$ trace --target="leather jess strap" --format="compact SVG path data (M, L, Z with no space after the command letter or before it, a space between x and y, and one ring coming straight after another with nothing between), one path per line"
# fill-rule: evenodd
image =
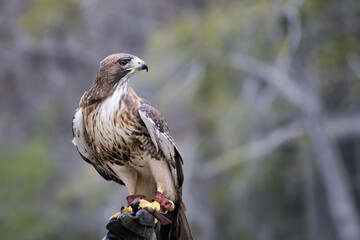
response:
M157 201L158 202L159 202L165 213L167 213L169 209L170 209L172 205L171 203L161 192L157 191L153 200Z
M128 195L126 198L128 205L129 207L133 202L137 202L135 201L142 199L146 199L146 196L144 195Z

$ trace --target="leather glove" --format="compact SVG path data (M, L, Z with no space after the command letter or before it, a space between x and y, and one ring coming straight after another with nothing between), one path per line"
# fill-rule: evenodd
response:
M103 240L149 240L153 239L154 233L159 224L155 224L155 220L153 215L147 211L134 206L133 212L122 212L116 219L115 217L111 218L109 222L106 227L109 230L107 236L104 237Z

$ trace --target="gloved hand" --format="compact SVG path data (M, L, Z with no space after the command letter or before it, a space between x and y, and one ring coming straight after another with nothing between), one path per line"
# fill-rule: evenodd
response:
M119 216L115 218L115 217L111 218L109 222L106 227L109 230L107 236L104 237L103 240L149 240L153 239L154 233L159 224L155 224L155 220L153 215L147 211L139 208L137 206L133 206L133 212L122 212Z

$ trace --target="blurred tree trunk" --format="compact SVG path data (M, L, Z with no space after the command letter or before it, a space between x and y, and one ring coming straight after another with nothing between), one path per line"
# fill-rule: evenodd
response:
M350 191L348 180L344 171L345 171L343 164L340 159L339 154L333 144L326 135L323 127L321 124L319 114L311 114L307 113L305 120L306 129L311 141L314 151L317 156L316 161L322 176L322 177L327 194L330 211L335 229L340 239L345 240L355 240L360 239L359 222L355 204Z
M307 103L304 99L305 107L301 108L303 113L305 129L310 139L311 145L316 156L316 162L322 177L327 196L329 206L329 210L331 215L335 230L339 239L344 240L356 240L360 239L360 226L359 217L357 213L357 208L351 192L349 186L351 186L345 168L344 164L341 159L340 153L331 138L326 133L322 119L323 119L319 97L315 92L313 87L308 78L305 85L306 85L305 90L312 98L319 107L314 107Z
M314 167L313 162L309 153L310 152L303 150L305 149L308 150L307 148L304 148L301 153L301 161L302 171L305 183L304 186L304 193L303 193L305 205L305 215L308 232L308 238L313 240L318 239L320 226L319 226L318 207L316 196L315 175Z

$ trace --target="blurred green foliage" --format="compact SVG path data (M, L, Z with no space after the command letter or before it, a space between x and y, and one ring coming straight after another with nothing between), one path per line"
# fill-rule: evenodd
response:
M70 31L79 30L82 24L81 16L80 1L76 0L32 0L31 2L30 0L26 9L18 20L18 23L20 27L33 36L39 38L47 31L53 32L64 31Z
M48 239L46 233L55 227L57 223L56 217L51 215L51 212L43 212L47 205L43 199L48 199L46 195L50 187L54 171L54 163L48 142L44 136L37 135L30 139L28 143L17 148L1 149L1 156L0 181L2 185L0 189L0 223L0 230L2 239Z

